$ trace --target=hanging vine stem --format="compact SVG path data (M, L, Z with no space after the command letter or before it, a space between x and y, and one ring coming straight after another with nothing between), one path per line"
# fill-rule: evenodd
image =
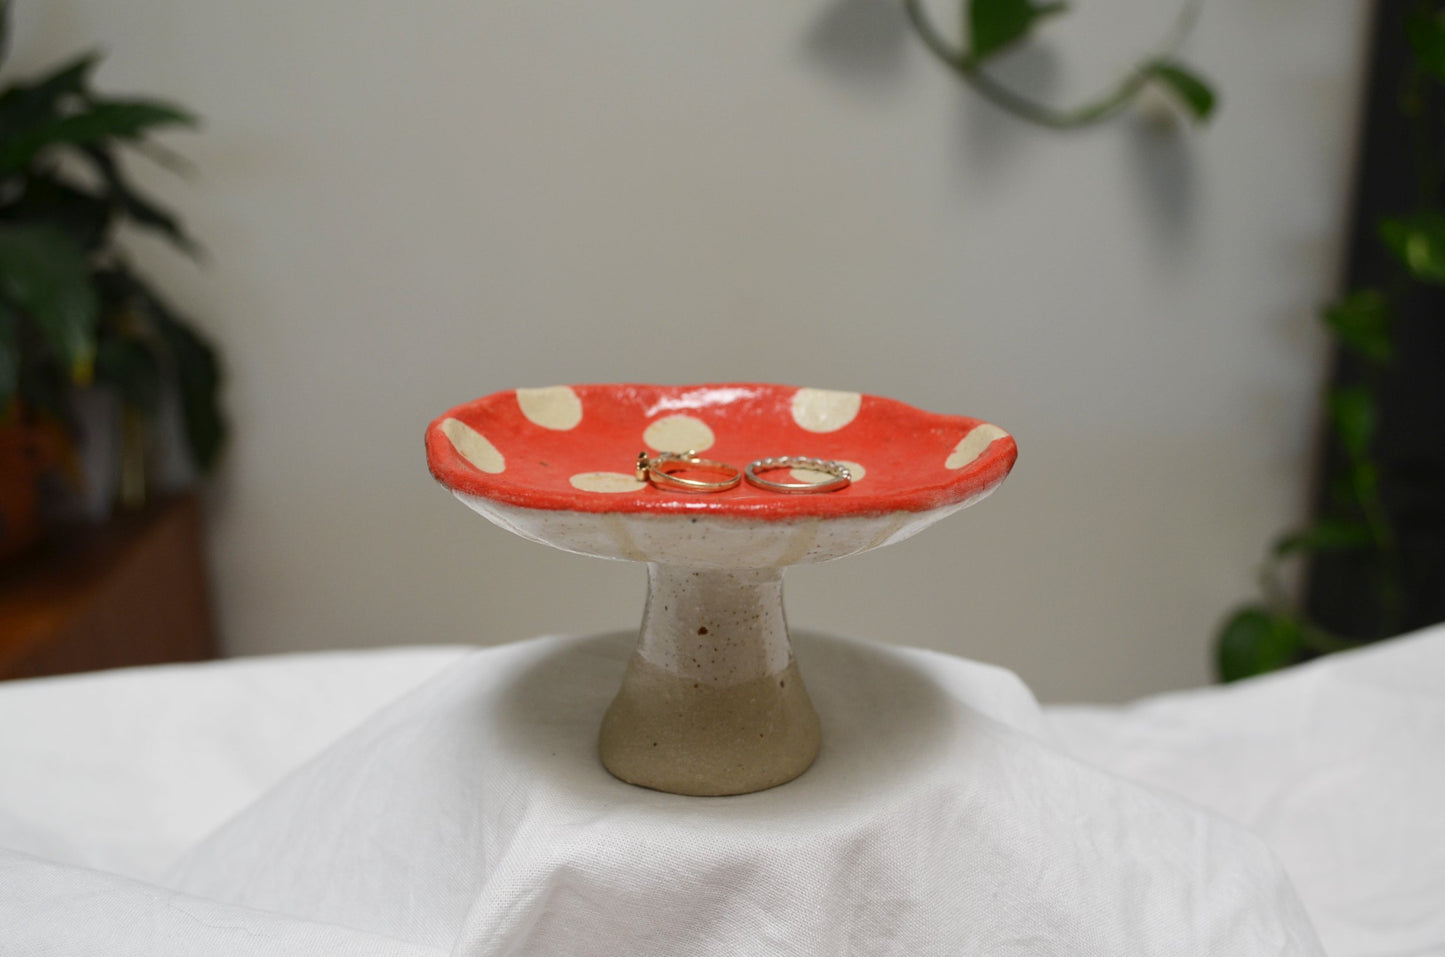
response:
M1008 88L986 73L979 58L967 51L953 48L933 24L923 6L923 0L903 0L903 6L911 24L928 50L972 89L997 106L1024 119L1045 127L1062 130L1083 128L1111 118L1129 105L1152 81L1161 80L1183 99L1199 120L1206 119L1213 107L1214 95L1206 84L1171 61L1197 21L1202 0L1186 0L1165 38L1150 56L1140 60L1110 91L1083 106L1072 109L1060 109L1036 102Z

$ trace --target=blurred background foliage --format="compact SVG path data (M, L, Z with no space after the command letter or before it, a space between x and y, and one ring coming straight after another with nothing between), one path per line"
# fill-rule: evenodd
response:
M1044 22L1068 10L1062 2L1035 3L1031 0L964 0L959 9L962 45L955 47L930 18L922 0L902 0L909 23L931 54L971 89L1004 110L1024 120L1055 129L1078 129L1107 121L1131 106L1150 88L1162 89L1198 123L1207 120L1214 111L1217 96L1210 84L1175 56L1198 16L1200 0L1186 0L1166 38L1157 47L1126 70L1114 86L1074 107L1062 109L1036 101L1007 86L988 72L987 66L1001 55L1026 42Z
M202 472L216 465L227 433L219 402L220 366L213 346L151 286L126 257L118 235L125 224L154 232L187 256L199 256L199 248L175 215L136 189L127 177L122 152L137 153L179 172L185 169L180 158L151 141L154 131L196 125L196 117L178 106L157 100L103 96L92 87L99 55L87 52L32 80L10 79L0 87L0 424L58 424L75 435L75 390L94 387L112 391L122 406L122 443L134 447L160 413L168 390L178 396L186 452ZM10 3L0 0L0 70L8 53Z
M1445 216L1441 189L1445 171L1445 14L1439 2L1378 4L1369 108L1364 123L1352 253L1346 271L1351 288L1319 314L1337 350L1336 370L1324 403L1326 432L1313 522L1280 535L1261 567L1262 599L1235 610L1223 624L1216 642L1218 674L1228 681L1268 672L1320 655L1389 637L1445 619L1445 431L1445 394L1438 372L1445 350L1440 314L1445 305ZM1287 573L1297 563L1307 567L1303 589L1287 587Z

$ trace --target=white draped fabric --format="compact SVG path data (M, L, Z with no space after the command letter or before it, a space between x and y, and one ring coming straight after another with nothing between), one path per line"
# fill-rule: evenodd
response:
M826 730L822 755L806 775L777 789L733 798L687 798L639 789L611 779L595 756L595 733L630 650L632 635L540 639L488 649L404 648L150 668L0 685L0 954L209 955L699 955L1252 954L1351 957L1445 953L1445 665L1445 631L1431 631L1244 684L1169 695L1124 707L1042 709L1010 672L949 656L801 633L797 656Z

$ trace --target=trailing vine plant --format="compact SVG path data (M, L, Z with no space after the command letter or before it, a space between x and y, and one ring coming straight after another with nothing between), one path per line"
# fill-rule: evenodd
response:
M1401 527L1387 506L1385 493L1392 480L1391 469L1379 458L1384 393L1399 372L1398 320L1406 303L1427 287L1445 287L1445 207L1442 203L1442 145L1437 136L1445 110L1445 12L1437 0L1417 4L1404 19L1409 56L1397 102L1410 132L1415 207L1376 221L1376 234L1390 266L1381 284L1351 290L1320 313L1347 373L1326 394L1326 418L1335 453L1325 458L1321 502L1314 522L1277 538L1260 570L1262 598L1228 615L1216 639L1216 663L1220 679L1230 681L1272 671L1318 655L1345 649L1396 634L1405 627ZM1344 637L1314 621L1283 580L1283 570L1293 561L1330 554L1348 554L1357 571L1352 580L1377 611L1372 633Z
M1207 82L1177 59L1176 53L1197 18L1201 0L1186 0L1169 32L1157 48L1137 61L1113 86L1076 107L1060 108L1038 102L1012 89L988 72L987 66L1001 54L1026 41L1040 23L1066 11L1066 4L1059 2L1036 3L1031 0L961 0L963 47L956 47L932 21L923 0L901 0L910 25L931 54L977 94L1019 118L1049 128L1063 130L1092 126L1110 119L1131 106L1149 87L1163 88L1198 122L1206 121L1214 110L1217 97Z

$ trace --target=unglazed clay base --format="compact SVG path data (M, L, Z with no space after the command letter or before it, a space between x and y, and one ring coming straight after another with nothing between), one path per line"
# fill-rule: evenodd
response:
M712 796L748 793L774 787L801 775L815 760L821 741L820 723L794 660L777 673L726 686L707 685L667 672L635 654L629 663L623 685L604 717L599 740L600 756L608 771L621 780L658 790L687 795Z
M604 719L600 740L601 759L612 774L631 783L675 793L706 795L747 793L781 784L804 772L816 756L820 739L819 721L799 675L783 616L781 568L704 569L650 563L648 599L639 640L618 695Z
M649 563L649 592L638 646L600 732L602 762L618 779L688 796L740 794L777 786L805 772L819 751L821 731L789 643L782 602L782 571L787 565L831 560L897 542L986 496L1005 478L1017 457L1015 442L1003 429L969 417L932 414L889 399L855 393L759 384L689 386L609 385L561 386L500 392L454 408L433 422L425 435L432 475L477 513L524 538L580 554ZM828 493L784 495L744 484L720 493L669 492L637 480L632 469L639 452L696 452L738 467L764 457L801 456L846 462L854 478L848 487ZM794 471L797 482L828 478Z

